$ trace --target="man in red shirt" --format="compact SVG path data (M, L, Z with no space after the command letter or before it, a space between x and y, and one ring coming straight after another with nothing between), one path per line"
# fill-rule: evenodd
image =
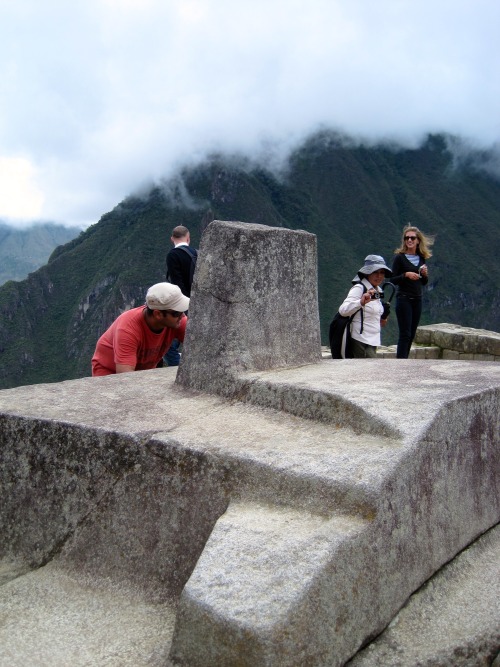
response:
M168 350L173 339L184 340L187 318L184 312L189 308L189 298L183 295L178 286L165 282L152 285L146 295L146 305L126 311L119 316L99 339L92 360L92 376L100 376L155 368Z

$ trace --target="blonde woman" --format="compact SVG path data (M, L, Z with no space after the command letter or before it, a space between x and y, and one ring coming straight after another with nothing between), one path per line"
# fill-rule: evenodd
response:
M396 305L396 313L399 331L397 350L397 358L408 358L411 346L421 317L423 288L428 282L428 270L426 262L432 255L430 248L434 241L432 237L427 236L416 227L408 224L403 231L401 245L395 251L395 257L393 262L391 282L397 286Z

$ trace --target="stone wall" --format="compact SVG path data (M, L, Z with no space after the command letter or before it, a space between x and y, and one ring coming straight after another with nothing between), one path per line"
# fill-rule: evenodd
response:
M439 348L439 358L453 360L494 361L500 361L500 333L486 330L478 329L447 323L441 323L422 326L417 329L415 343L419 346L430 346Z
M476 329L448 323L441 323L418 327L413 345L410 351L409 358L414 359L432 359L482 361L500 361L500 333L486 330ZM381 358L396 358L396 345L390 346L380 346L377 350L377 356Z

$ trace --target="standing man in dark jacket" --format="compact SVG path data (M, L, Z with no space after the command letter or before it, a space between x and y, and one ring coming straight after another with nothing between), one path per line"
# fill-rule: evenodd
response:
M197 250L190 247L190 231L184 226L176 226L172 232L171 241L174 246L168 253L166 259L166 280L171 283L177 285L185 296L190 297L193 277L197 258ZM179 341L174 340L165 358L169 366L178 366L180 361L179 346Z
M197 250L190 247L190 231L184 226L178 226L173 229L171 240L174 246L168 253L166 259L166 264L167 270L166 277L167 281L180 287L182 293L186 296L190 297L191 292L192 280L197 257Z

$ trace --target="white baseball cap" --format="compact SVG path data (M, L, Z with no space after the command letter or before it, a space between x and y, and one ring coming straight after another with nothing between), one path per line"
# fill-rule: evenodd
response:
M190 299L183 295L179 287L173 284L165 282L161 282L153 285L148 290L146 296L146 304L150 309L165 310L173 310L179 312L188 311Z

